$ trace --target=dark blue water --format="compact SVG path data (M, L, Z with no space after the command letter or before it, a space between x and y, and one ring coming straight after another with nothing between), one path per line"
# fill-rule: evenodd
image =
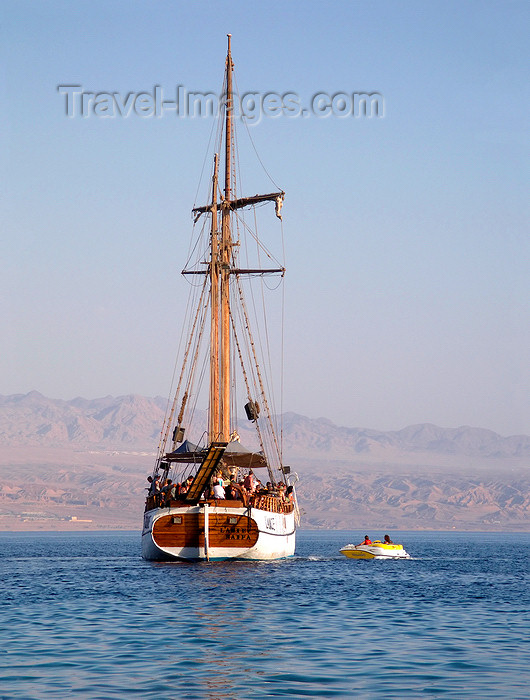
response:
M406 561L353 561L337 553L343 544L360 541L364 532L299 532L296 558L268 563L155 564L141 560L139 533L33 534L0 534L0 698L51 698L242 699L275 697L314 698L530 698L529 552L530 534L392 533L394 541L401 541L414 559Z

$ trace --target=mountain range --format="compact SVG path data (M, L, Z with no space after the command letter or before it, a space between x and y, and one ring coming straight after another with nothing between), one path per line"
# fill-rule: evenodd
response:
M503 437L492 431L473 427L443 428L426 423L393 431L341 427L324 418L314 419L287 412L280 419L284 457L301 479L297 489L305 527L353 529L498 529L525 530L530 529L530 436L521 435ZM132 395L67 401L48 398L36 392L0 397L0 529L139 528L146 475L150 473L168 403L166 399ZM250 447L256 446L250 424L244 420L238 428L242 443ZM194 426L189 426L187 436L193 439ZM203 432L198 422L195 433Z

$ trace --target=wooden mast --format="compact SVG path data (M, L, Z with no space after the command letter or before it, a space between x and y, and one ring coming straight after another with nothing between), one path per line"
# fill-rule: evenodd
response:
M228 48L226 62L226 96L225 119L225 177L224 198L222 204L222 226L220 260L220 328L219 363L220 387L220 421L219 440L224 441L229 441L230 425L230 317L229 313L230 271L232 252L232 245L230 225L231 173L232 125L233 96L232 91L232 75L233 65L231 55L231 35L228 34Z
M209 443L219 439L220 428L219 423L219 355L218 351L219 343L219 275L217 213L217 198L219 157L217 152L214 157L214 170L212 186L211 231L210 293L211 315L210 344L210 388L209 411Z
M284 268L268 269L239 269L233 258L233 246L230 217L233 211L269 201L276 203L276 214L279 218L284 196L283 191L247 197L237 198L232 190L233 110L234 97L233 92L233 64L231 54L231 35L228 33L228 47L226 61L226 78L224 138L225 142L224 165L224 189L220 201L217 200L219 185L219 156L215 154L212 199L211 204L192 208L195 224L203 213L211 213L211 258L208 272L211 284L210 299L211 307L210 354L210 391L208 436L210 443L215 441L228 442L230 438L231 418L230 390L232 382L230 362L231 347L230 288L230 279L231 275L284 273ZM204 275L204 270L185 270L181 272L186 275ZM218 217L221 210L221 231L218 231Z

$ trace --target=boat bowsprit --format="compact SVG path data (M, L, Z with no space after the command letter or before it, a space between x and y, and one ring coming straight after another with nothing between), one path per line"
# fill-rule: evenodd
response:
M343 547L339 552L348 558L357 559L387 559L392 558L397 559L410 558L410 556L405 550L401 544L386 543L377 540L369 544L361 544L357 545L349 544Z

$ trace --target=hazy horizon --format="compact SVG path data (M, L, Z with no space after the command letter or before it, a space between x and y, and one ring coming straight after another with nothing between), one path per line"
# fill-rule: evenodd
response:
M442 425L424 421L418 423L402 425L394 428L382 428L372 425L353 425L338 421L334 421L325 415L311 415L287 409L282 412L282 416L290 414L313 421L331 422L336 428L349 430L353 429L366 430L383 433L398 432L416 426L431 426L444 430L451 430L466 429L488 431L492 429L483 426L467 424L451 425ZM47 400L69 403L80 400L89 402L110 399L117 400L121 398L131 396L154 401L161 400L170 404L172 397L162 396L148 396L133 392L129 392L122 394L107 394L91 397L78 395L71 397L64 397L48 396L33 388L30 392L17 392L8 395L0 394L4 398L15 396L27 397L35 392ZM530 437L527 433L502 433L492 430L502 438L519 437ZM247 420L242 409L237 415L238 421L241 421L240 428L247 425ZM206 420L207 407L198 406L197 411L204 414Z

